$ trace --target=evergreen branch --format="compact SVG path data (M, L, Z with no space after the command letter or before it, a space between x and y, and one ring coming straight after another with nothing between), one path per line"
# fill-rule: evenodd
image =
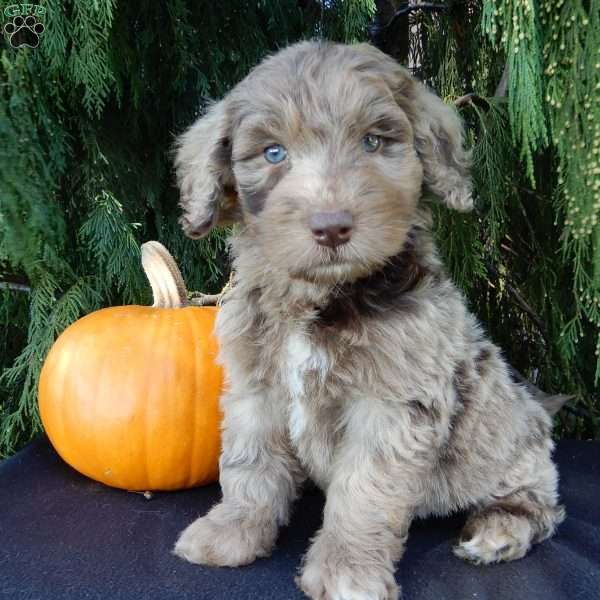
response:
M505 63L501 78L494 92L494 96L499 97L505 97L507 93L509 78L509 65L508 61Z
M550 347L550 341L548 337L546 325L524 298L520 291L514 286L506 275L501 275L496 266L490 261L486 259L485 263L491 275L497 280L501 280L505 288L513 299L516 305L528 315L540 333L546 347Z
M8 282L0 282L0 289L18 291L27 293L31 293L31 287L23 284Z
M454 101L454 105L458 108L461 108L467 105L476 105L484 109L484 110L488 110L490 107L489 101L485 98L477 94L473 93L468 93L458 98Z

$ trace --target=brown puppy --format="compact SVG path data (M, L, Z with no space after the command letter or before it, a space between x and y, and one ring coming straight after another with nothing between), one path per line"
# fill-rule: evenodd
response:
M394 574L413 517L472 509L455 553L479 564L521 558L533 544L550 536L565 514L557 502L557 472L551 460L551 418L543 406L511 378L498 349L486 337L440 265L428 229L428 213L420 198L427 191L459 211L472 207L467 156L462 145L462 128L456 113L388 57L367 44L350 46L305 42L287 48L262 63L181 137L176 161L184 211L183 226L189 236L202 236L218 223L236 221L242 224L231 240L236 277L216 323L229 387L222 400L224 415L220 481L224 500L182 532L174 552L190 561L210 565L240 566L270 553L303 479L310 477L327 493L323 524L305 558L297 583L314 600L390 600L400 595Z

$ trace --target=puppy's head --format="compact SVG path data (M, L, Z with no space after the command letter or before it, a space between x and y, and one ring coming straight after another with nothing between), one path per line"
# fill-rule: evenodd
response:
M428 190L453 208L466 211L472 204L468 174L468 158L462 146L462 128L457 114L389 57L367 44L349 46L304 42L288 48L262 62L220 102L214 105L179 139L176 165L183 209L182 226L188 235L201 238L215 225L241 220L244 235L251 236L265 260L287 270L290 275L316 281L350 280L376 269L401 250L421 195Z

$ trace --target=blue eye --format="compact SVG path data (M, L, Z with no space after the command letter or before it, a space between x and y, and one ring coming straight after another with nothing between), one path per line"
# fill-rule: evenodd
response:
M367 134L362 140L364 151L372 153L379 149L381 145L381 139L379 136L372 134Z
M266 160L272 164L276 164L281 162L285 159L287 155L287 151L281 144L275 144L268 147L264 150L264 155Z

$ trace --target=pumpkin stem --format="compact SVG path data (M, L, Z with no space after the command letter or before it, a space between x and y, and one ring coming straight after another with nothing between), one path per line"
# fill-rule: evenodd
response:
M149 241L141 245L141 252L142 266L151 286L153 295L153 306L163 308L176 308L188 305L187 290L181 273L174 259L167 249L160 243L156 241Z

